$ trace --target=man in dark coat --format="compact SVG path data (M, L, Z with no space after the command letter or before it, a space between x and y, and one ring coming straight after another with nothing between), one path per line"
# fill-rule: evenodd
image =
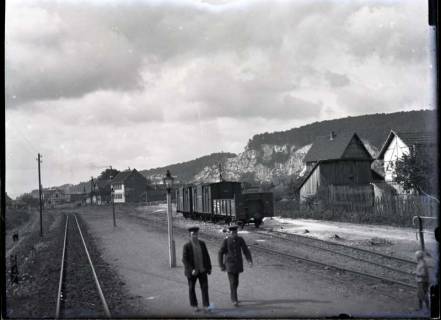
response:
M192 227L188 229L190 236L190 240L183 246L183 256L182 260L185 270L185 274L188 280L190 305L197 311L199 311L195 290L196 281L199 279L199 283L201 288L203 305L208 312L209 310L208 276L211 272L212 267L210 257L205 243L198 239L199 227Z
M228 228L231 232L231 235L224 240L218 254L219 265L220 265L222 271L227 271L230 285L230 292L231 300L234 306L238 306L237 290L239 283L239 274L244 271L243 266L242 251L251 268L252 266L252 259L251 254L243 238L238 236L238 226L232 226Z

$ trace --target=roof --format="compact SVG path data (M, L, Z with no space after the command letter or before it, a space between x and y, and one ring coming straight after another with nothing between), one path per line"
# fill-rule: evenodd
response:
M310 170L305 173L304 178L300 184L297 188L299 191L315 170L321 163L321 161L318 161Z
M384 181L385 179L383 174L377 170L373 168L371 168L371 172L373 181Z
M104 188L108 185L110 185L111 181L107 180L96 179L95 182L96 187L98 187L100 189Z
M124 183L127 178L132 174L132 171L128 170L120 172L111 180L112 185L113 184L120 183Z
M146 179L144 176L135 169L131 170L127 170L119 173L111 180L111 184L122 183L124 183L127 179L129 177L133 174L136 174Z
M403 131L391 130L378 155L377 159L384 159L384 154L388 148L391 142L395 136L399 137L407 146L413 146L411 145L420 146L426 146L435 145L436 141L437 133L434 131Z
M318 136L315 140L312 146L304 158L304 162L312 162L328 160L332 160L341 159L346 149L351 141L354 137L359 141L361 145L370 157L370 154L357 134L352 132L340 132L335 135L331 141L330 135L322 136Z

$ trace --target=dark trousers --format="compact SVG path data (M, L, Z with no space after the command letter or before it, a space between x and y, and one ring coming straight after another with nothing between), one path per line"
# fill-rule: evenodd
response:
M239 283L239 273L232 273L228 272L228 277L230 285L230 293L231 301L234 302L238 302L237 291L237 290Z
M188 277L189 293L190 305L194 307L198 306L198 302L196 297L195 288L196 282L198 278L201 289L203 306L208 308L209 304L208 284L208 280L207 273L204 272L197 275Z
M420 310L422 307L423 309L423 303L428 309L429 307L428 287L428 282L417 282L417 293L419 305Z

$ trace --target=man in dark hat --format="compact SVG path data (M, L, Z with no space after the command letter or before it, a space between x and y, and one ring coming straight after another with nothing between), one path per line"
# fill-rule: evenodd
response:
M199 279L202 295L202 301L206 311L209 311L208 277L207 275L211 274L211 269L212 269L210 257L205 243L198 238L199 227L190 227L188 229L190 236L190 240L183 246L183 256L182 260L185 270L185 274L188 280L190 305L197 311L199 311L195 290L196 281Z
M232 234L228 238L224 239L218 254L219 265L220 265L222 271L227 271L230 287L230 292L231 300L234 306L238 306L237 290L239 283L239 274L244 271L243 264L242 253L243 253L251 268L253 266L251 254L243 238L238 235L238 225L228 227Z

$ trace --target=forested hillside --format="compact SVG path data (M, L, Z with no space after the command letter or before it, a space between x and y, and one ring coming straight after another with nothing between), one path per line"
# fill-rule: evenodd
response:
M148 177L152 176L165 175L166 170L170 170L173 174L175 176L179 177L180 180L185 181L189 181L205 167L210 166L216 165L220 163L224 163L226 159L236 157L236 154L232 153L214 153L209 155L205 156L186 162L179 163L163 167L140 171L144 176Z
M312 143L317 135L328 135L331 131L340 132L345 131L356 132L362 139L366 139L371 144L377 148L380 148L391 129L405 131L414 131L427 130L428 126L434 128L436 121L436 111L430 110L423 110L419 111L400 112L388 114L377 114L343 118L312 123L301 127L279 132L265 133L256 135L249 140L248 145L249 149L259 149L262 144L279 145L289 144L299 147Z

